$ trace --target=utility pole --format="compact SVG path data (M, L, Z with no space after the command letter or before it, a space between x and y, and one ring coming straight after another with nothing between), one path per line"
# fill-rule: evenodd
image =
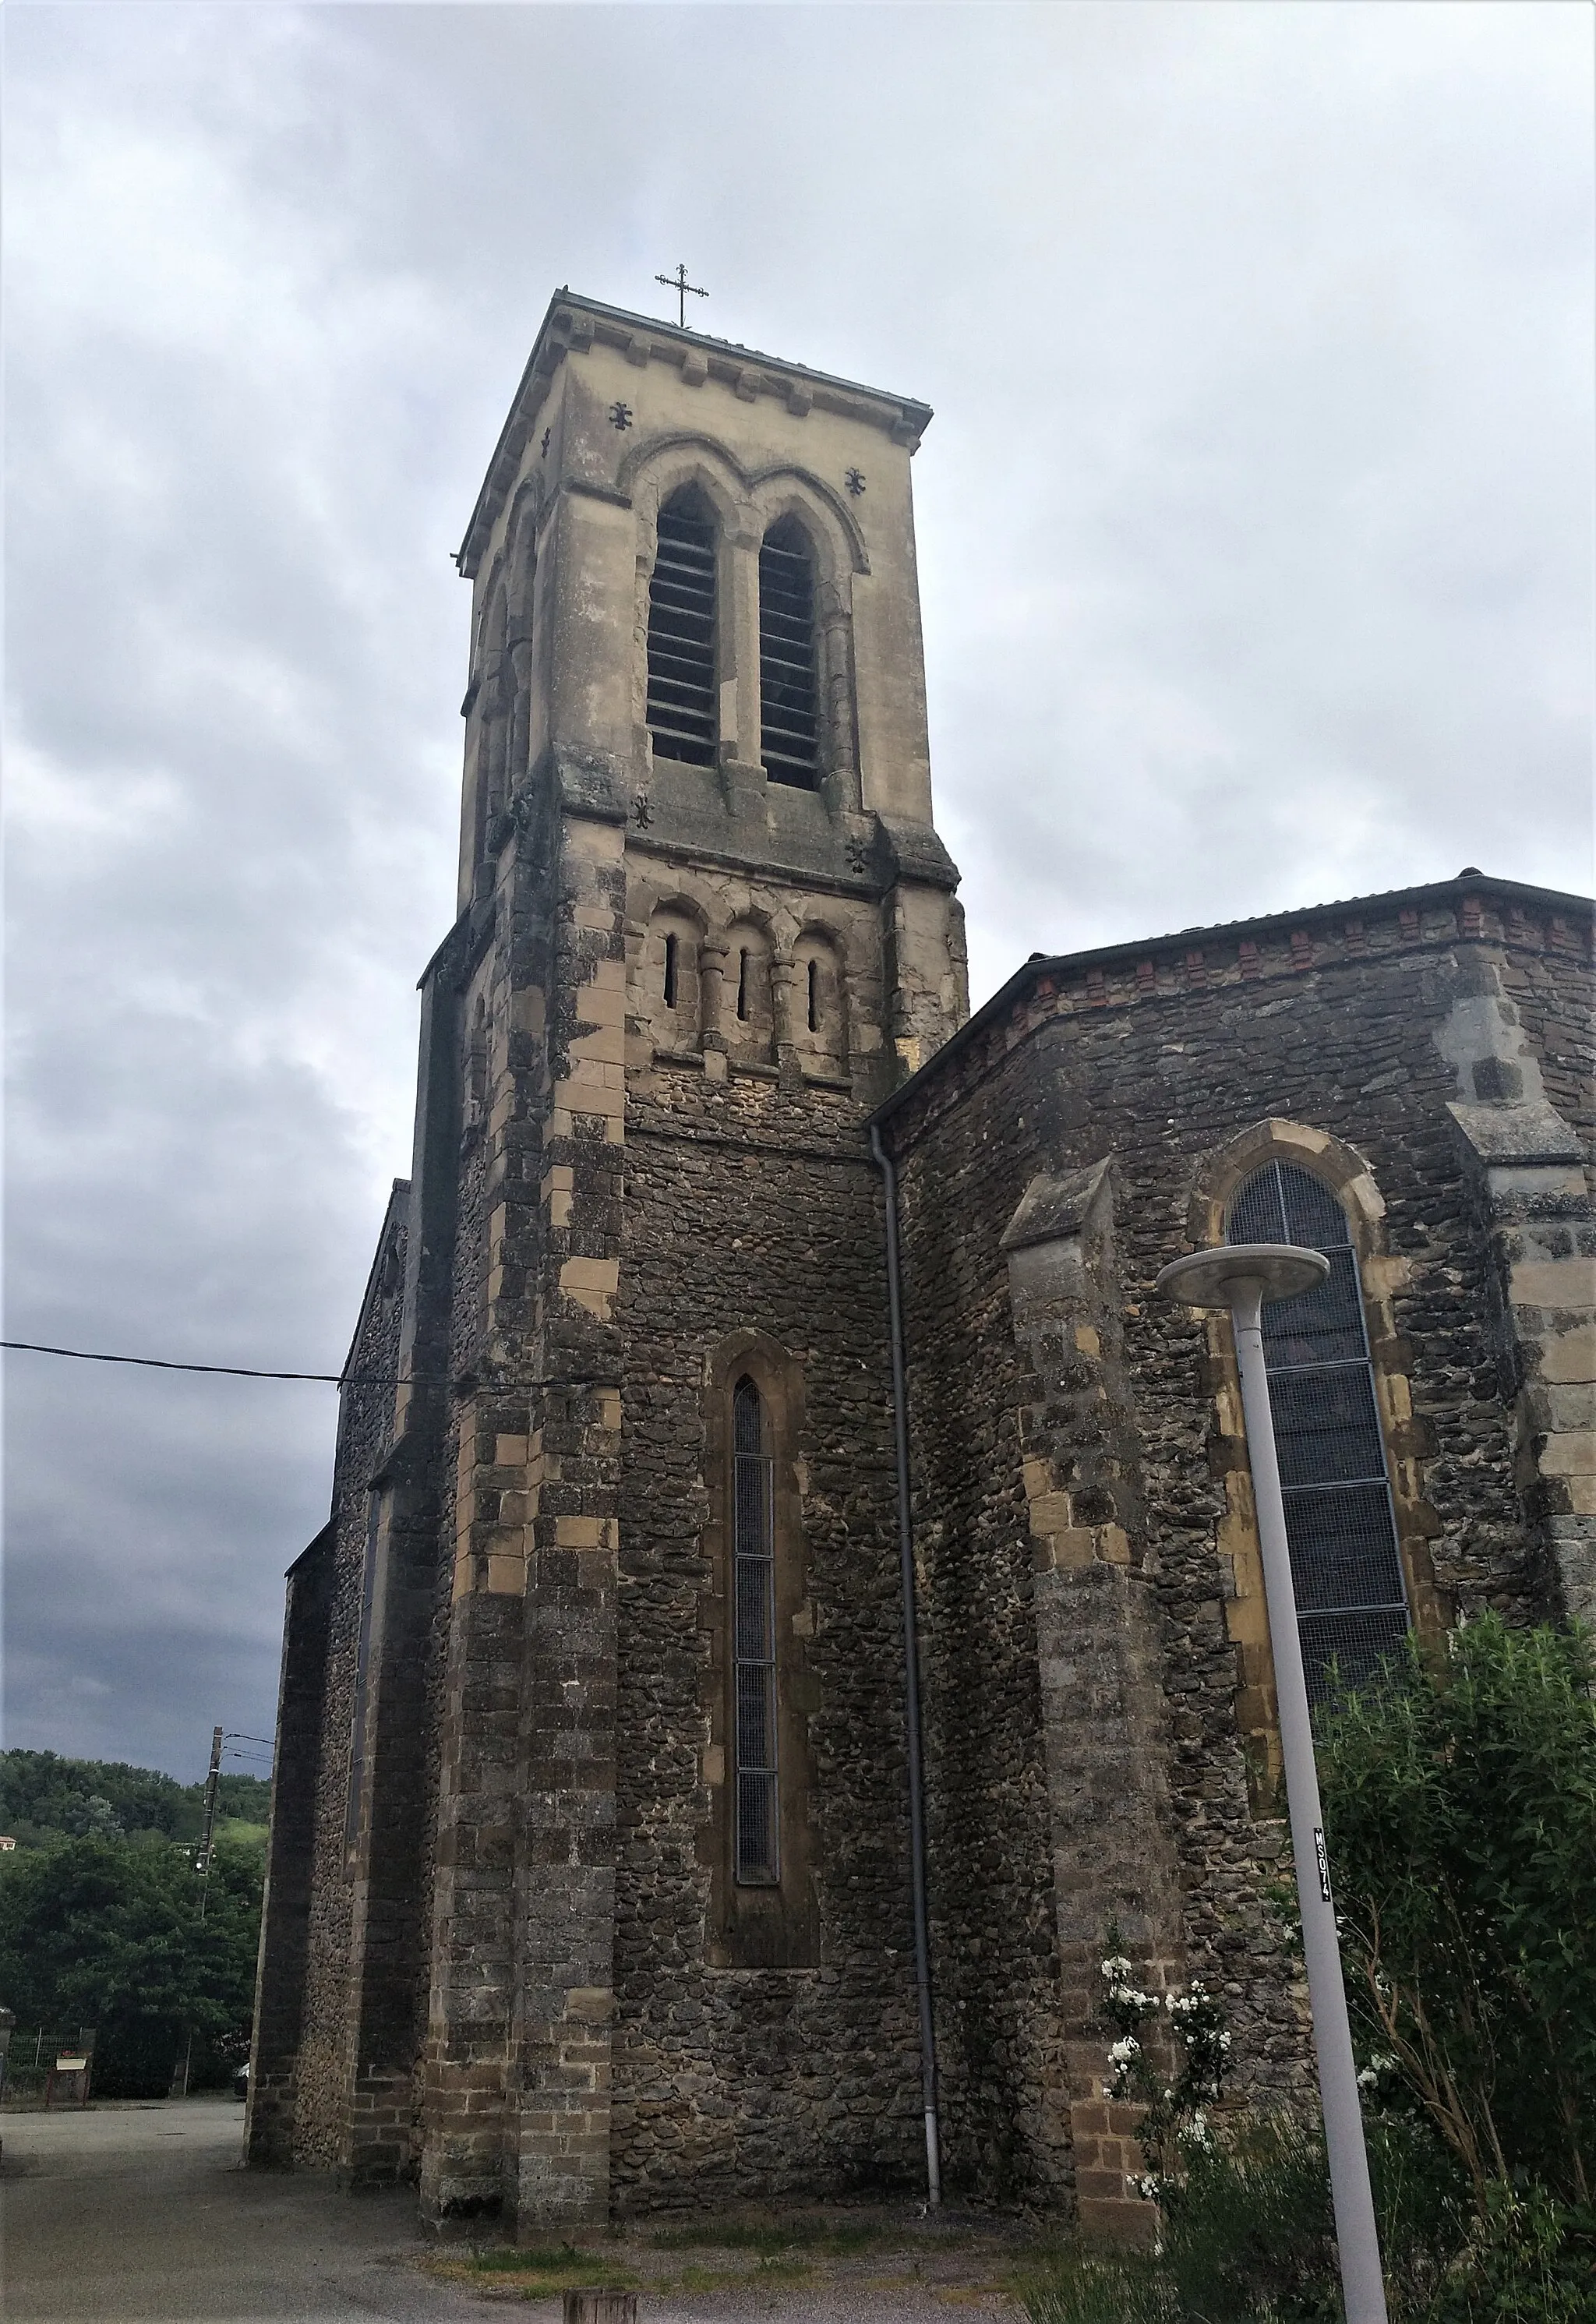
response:
M198 1918L202 1924L206 1918L207 1901L213 1848L213 1837L223 1745L224 1731L219 1725L214 1729L210 1760L204 1799L204 1822L198 1866L201 1877Z
M1291 1245L1238 1244L1195 1252L1165 1267L1157 1278L1158 1290L1194 1308L1231 1312L1264 1576L1283 1757L1346 2324L1388 2324L1383 2279L1327 1857L1261 1327L1263 1303L1304 1296L1326 1280L1330 1265L1321 1252Z
M224 1736L224 1729L218 1724L214 1729L204 1800L202 1835L195 1863L200 1880L198 1917L200 1925L206 1921L208 1884L213 1849L213 1838ZM175 2067L169 2096L180 2098L187 2097L192 2054L192 2031L190 2027L183 2055Z

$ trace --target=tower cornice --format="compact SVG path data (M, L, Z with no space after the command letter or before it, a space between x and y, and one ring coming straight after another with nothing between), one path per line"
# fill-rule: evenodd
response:
M776 396L797 414L818 408L879 428L895 443L914 451L932 417L931 408L919 401L889 393L740 345L587 299L563 287L550 299L455 559L463 576L475 579L484 548L519 473L526 447L559 365L571 354L584 354L595 345L618 350L640 366L656 361L673 364L688 375L728 387L743 401Z

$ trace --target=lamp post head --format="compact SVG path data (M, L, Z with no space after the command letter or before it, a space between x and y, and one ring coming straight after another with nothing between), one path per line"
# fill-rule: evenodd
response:
M1330 1272L1330 1261L1318 1250L1284 1244L1254 1243L1221 1246L1191 1253L1167 1265L1156 1278L1156 1289L1195 1308L1228 1310L1254 1296L1262 1303L1300 1296L1324 1281Z

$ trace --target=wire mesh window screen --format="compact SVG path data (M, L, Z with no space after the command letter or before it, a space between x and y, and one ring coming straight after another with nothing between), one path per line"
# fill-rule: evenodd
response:
M715 703L716 550L715 524L698 495L690 489L672 495L660 510L656 561L650 586L647 715L656 756L708 767L715 763L718 727Z
M1380 1667L1398 1651L1408 1627L1406 1608L1402 1607L1356 1611L1344 1609L1333 1615L1303 1615L1298 1621L1308 1700L1314 1709L1335 1700L1338 1695L1378 1682Z
M1407 1628L1407 1603L1356 1261L1345 1213L1328 1187L1294 1164L1267 1164L1240 1188L1231 1206L1227 1240L1290 1242L1325 1252L1332 1268L1326 1281L1298 1299L1269 1303L1263 1311L1263 1340L1309 1699L1316 1707L1342 1689L1367 1683Z
M1383 1479L1383 1447L1369 1363L1314 1365L1296 1370L1280 1362L1270 1367L1270 1396L1283 1484L1287 1487L1317 1486Z
M816 776L818 724L813 558L807 540L798 522L784 519L765 536L760 553L760 589L761 756L770 779L797 787L813 788Z
M752 1380L738 1382L733 1403L733 1616L734 1670L734 1876L740 1884L771 1885L780 1879L773 1535L773 1467L764 1405Z

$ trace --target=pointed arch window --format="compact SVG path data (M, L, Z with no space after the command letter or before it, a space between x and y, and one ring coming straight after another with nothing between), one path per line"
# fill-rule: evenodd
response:
M733 1398L734 1702L734 1877L739 1884L770 1886L780 1881L780 1806L778 1791L772 1452L769 1420L755 1383L744 1377L736 1386Z
M1324 1703L1337 1689L1366 1683L1406 1633L1408 1612L1358 1268L1346 1215L1333 1193L1305 1168L1276 1160L1250 1176L1232 1200L1227 1227L1229 1242L1286 1241L1322 1250L1332 1265L1329 1278L1300 1299L1270 1303L1263 1309L1263 1337L1309 1702Z
M769 779L795 787L815 788L818 770L818 700L816 645L814 561L810 541L797 520L787 516L767 531L760 553L760 608L761 756Z
M660 509L656 559L650 582L648 639L647 720L656 757L707 767L715 764L718 734L716 709L716 530L711 512L698 491L689 485L672 494Z

